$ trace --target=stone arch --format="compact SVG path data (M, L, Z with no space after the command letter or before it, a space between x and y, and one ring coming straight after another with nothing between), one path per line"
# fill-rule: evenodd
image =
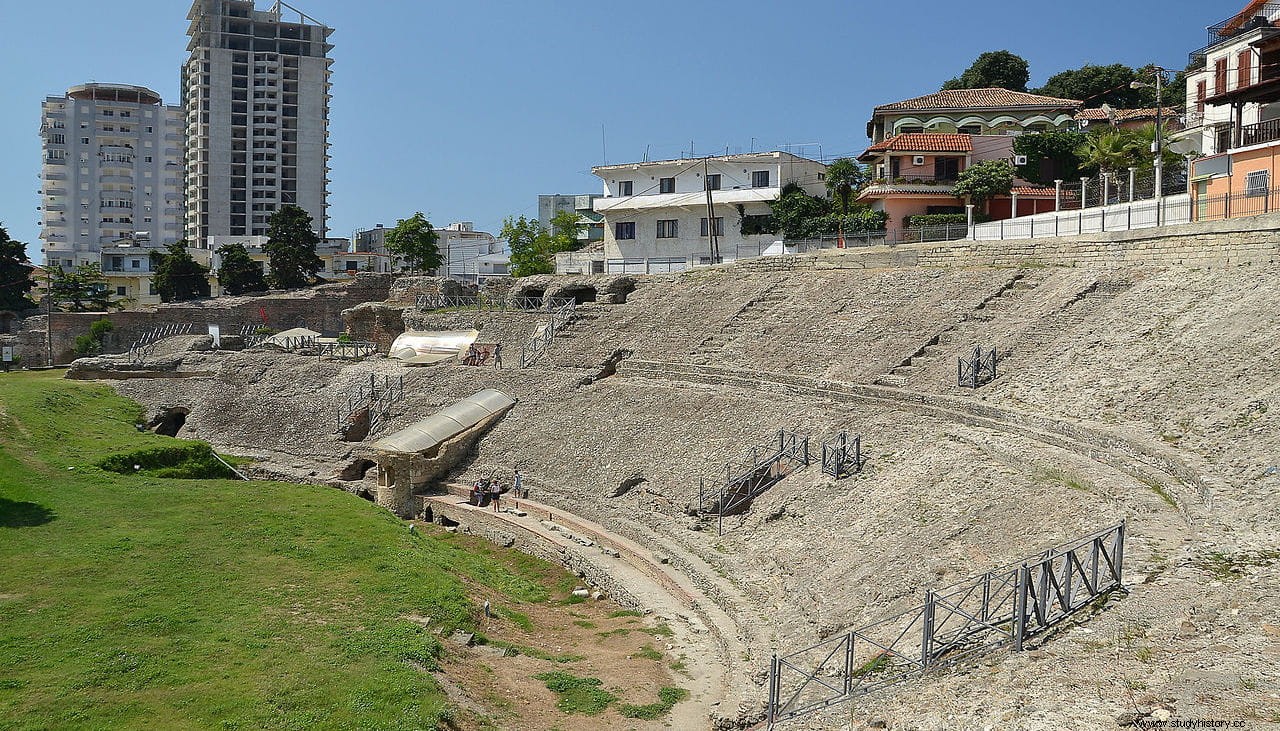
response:
M150 425L153 431L157 434L174 437L184 428L190 411L187 407L178 406L167 409L155 417Z
M0 334L13 334L15 331L15 324L20 319L16 312L4 310L0 310Z

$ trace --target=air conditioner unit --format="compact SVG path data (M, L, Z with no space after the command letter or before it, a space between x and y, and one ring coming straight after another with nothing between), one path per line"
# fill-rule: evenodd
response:
M1024 166L1028 164L1028 159L1026 155L1014 155L1014 164L1017 166Z
M921 155L917 155L913 157L913 166L923 166L925 163L925 156Z

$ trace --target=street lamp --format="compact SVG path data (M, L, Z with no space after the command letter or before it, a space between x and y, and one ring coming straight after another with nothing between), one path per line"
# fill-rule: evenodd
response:
M1162 86L1166 69L1154 65L1152 69L1155 79L1154 84L1134 80L1130 84L1130 89L1155 88L1157 97L1155 131L1154 140L1151 147L1151 152L1155 154L1154 167L1155 179L1156 225L1160 226L1162 217L1163 155L1162 113Z

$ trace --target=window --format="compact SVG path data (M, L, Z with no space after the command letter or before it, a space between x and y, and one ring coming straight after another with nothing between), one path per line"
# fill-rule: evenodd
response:
M923 126L904 125L897 128L895 134L916 134L925 132Z
M56 144L58 145L65 144L65 134L51 134L49 140L51 144Z
M958 133L970 135L981 135L981 125L966 125L958 128Z
M953 180L958 179L960 158L952 157L941 157L935 158L934 165L934 175L936 180Z
M79 142L83 145L88 145L89 143L89 138L87 137L82 137Z
M153 163L153 157L151 156L145 156L144 158L144 162L147 163Z
M675 178L672 177L659 178L659 193L662 194L675 193Z
M678 220L674 219L662 219L657 221L657 226L656 237L660 239L667 238L676 238L678 235Z
M768 170L752 172L752 188L766 188L770 186L770 174Z
M773 234L776 233L776 224L772 215L765 214L763 215L747 215L743 216L740 229L742 235L746 236L751 235Z
M115 291L117 296L127 296L127 286L117 286Z
M635 239L635 222L619 222L615 224L615 238L619 240L631 240Z
M1215 61L1214 74L1215 94L1221 94L1228 90L1226 89L1227 75L1227 58L1222 58Z
M1245 87L1250 85L1252 81L1252 53L1248 50L1243 50L1238 55L1237 84L1237 88Z
M708 174L705 179L705 190L715 191L717 190L721 190L721 174Z
M145 129L146 133L153 133L154 131L154 127L152 126L147 126Z
M106 109L102 110L102 115L106 117L109 117L114 116L114 111L110 109Z
M1246 178L1246 196L1251 197L1259 197L1268 195L1269 185L1269 170L1250 171Z
M130 259L130 269L141 269L141 264L140 260L136 259Z
M724 217L714 217L714 232L717 237L724 236ZM700 235L703 237L708 237L708 219L704 217L700 219Z
M1205 102L1207 94L1207 81L1200 81L1197 83L1196 98L1196 112L1201 115L1203 115L1205 108Z

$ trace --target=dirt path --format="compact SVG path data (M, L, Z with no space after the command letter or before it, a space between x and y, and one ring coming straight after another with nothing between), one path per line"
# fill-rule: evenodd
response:
M709 728L712 717L737 717L739 700L749 686L742 660L749 652L735 621L684 574L655 558L649 550L593 522L532 501L520 500L521 515L513 512L496 513L468 505L457 495L423 497L434 516L448 518L483 536L487 529L503 529L539 543L564 557L563 563L573 571L585 563L603 571L625 596L613 596L616 601L654 614L669 624L672 631L671 646L682 656L690 699L676 705L667 721L676 729Z

